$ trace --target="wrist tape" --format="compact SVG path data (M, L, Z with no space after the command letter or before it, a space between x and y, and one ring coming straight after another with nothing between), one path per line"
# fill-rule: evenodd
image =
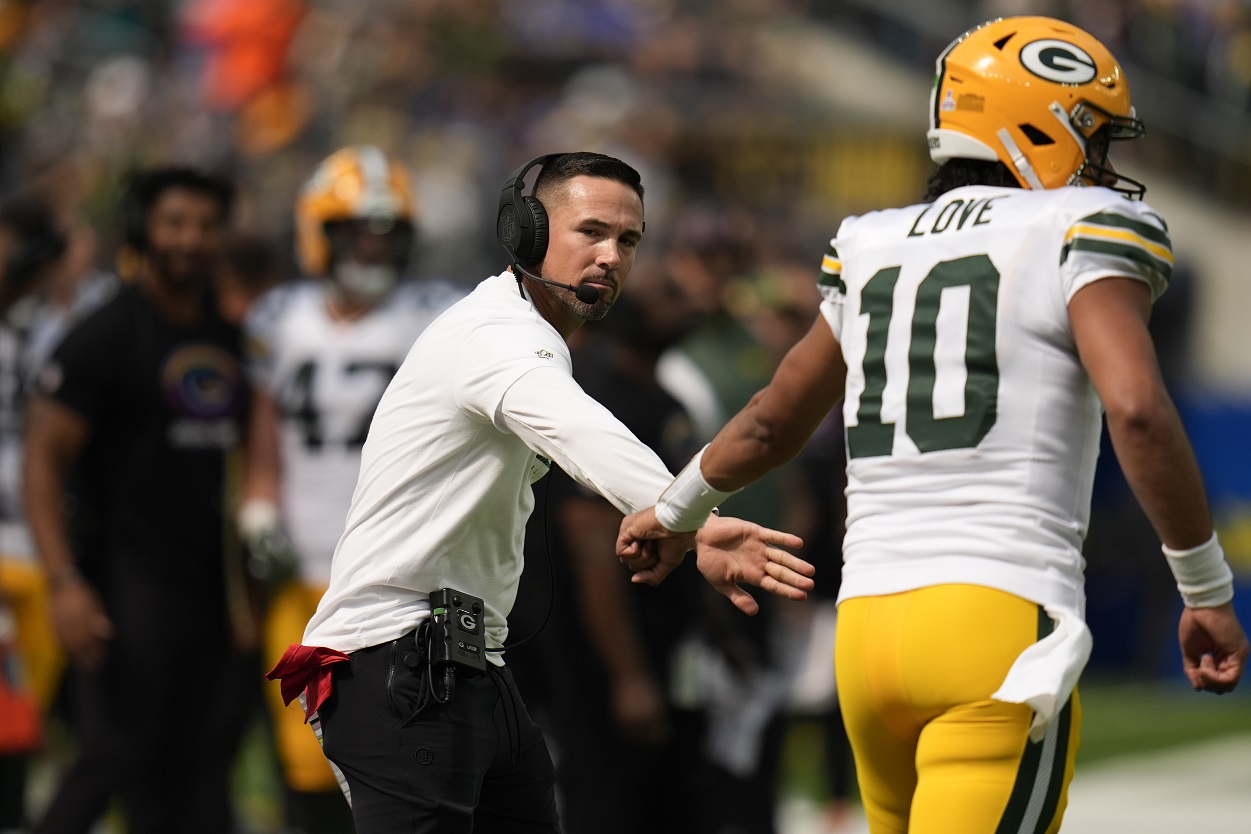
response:
M1214 532L1210 539L1201 545L1185 550L1176 550L1162 544L1162 550L1172 571L1185 606L1192 608L1206 608L1217 607L1231 601L1233 596L1233 575Z
M661 496L655 508L656 519L666 529L672 532L688 532L700 529L704 524L709 514L715 511L719 503L740 490L722 491L712 488L703 477L701 469L702 455L708 446L704 446L682 470Z

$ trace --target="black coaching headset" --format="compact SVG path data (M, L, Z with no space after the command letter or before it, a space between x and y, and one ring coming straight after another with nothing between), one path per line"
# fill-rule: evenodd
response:
M505 252L511 264L525 270L534 267L544 259L548 244L548 218L545 208L537 198L523 194L526 187L524 179L531 169L548 164L552 160L567 154L558 153L539 156L525 163L508 178L501 192L498 207L496 229L498 242Z
M547 252L549 233L548 216L542 203L535 197L523 194L526 187L524 177L534 167L548 164L551 160L568 155L562 152L534 158L517 169L505 183L500 196L496 225L497 239L511 264L518 273L517 278L519 289L522 275L539 282L570 291L581 303L594 305L600 301L601 293L597 288L589 285L576 286L547 279L533 273L530 269L542 262Z

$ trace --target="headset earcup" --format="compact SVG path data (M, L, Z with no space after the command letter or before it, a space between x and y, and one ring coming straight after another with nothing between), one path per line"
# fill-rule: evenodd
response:
M531 196L523 196L523 201L529 213L531 222L530 246L527 251L522 251L517 254L525 267L532 267L538 264L544 259L548 245L548 220L545 209L539 200Z
M519 252L524 242L525 233L521 226L517 205L511 193L513 189L509 188L502 194L496 224L496 230L497 240L511 262L520 261Z

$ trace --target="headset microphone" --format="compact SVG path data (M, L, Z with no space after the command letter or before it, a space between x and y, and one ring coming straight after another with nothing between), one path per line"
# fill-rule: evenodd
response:
M601 301L601 291L591 286L574 286L539 277L526 269L541 263L545 257L548 244L548 218L545 208L537 198L523 193L525 186L524 177L533 168L546 165L567 155L559 153L544 155L528 161L512 174L503 187L498 206L496 228L497 240L513 267L527 277L540 282L568 290L582 303L592 305Z
M518 264L514 264L515 268L519 269L525 276L542 283L571 291L580 302L590 305L598 303L601 298L601 291L596 287L585 285L577 286L566 284L543 278L530 272Z

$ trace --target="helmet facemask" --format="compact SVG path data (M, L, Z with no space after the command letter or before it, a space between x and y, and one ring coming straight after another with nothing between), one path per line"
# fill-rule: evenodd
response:
M367 304L382 298L397 284L407 269L415 236L417 210L408 169L375 146L362 145L342 149L324 160L303 188L296 205L297 253L305 275L329 277L339 291Z
M391 292L403 277L409 262L415 234L412 224L403 219L385 216L377 216L372 218L330 221L325 224L326 237L329 244L329 276L336 288L356 302L375 303Z
M1068 117L1069 122L1082 138L1085 155L1084 160L1072 177L1069 183L1075 185L1085 183L1107 187L1131 199L1142 199L1146 189L1145 184L1116 172L1107 163L1111 143L1117 141L1127 141L1143 137L1145 130L1143 123L1133 115L1126 117L1114 115L1089 102L1080 102Z

